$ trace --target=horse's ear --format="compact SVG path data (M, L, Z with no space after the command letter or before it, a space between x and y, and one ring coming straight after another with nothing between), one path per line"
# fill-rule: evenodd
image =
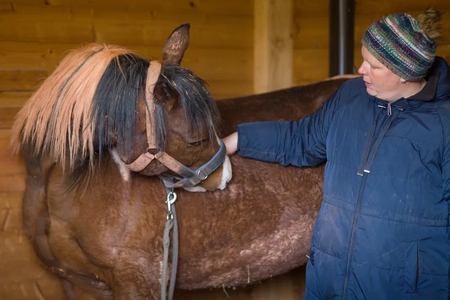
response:
M155 102L158 104L162 106L168 111L172 110L177 104L178 102L178 93L175 91L165 83L164 82L156 85L153 92Z
M185 52L189 45L189 39L190 41L189 34L190 25L191 24L187 23L180 26L173 31L167 39L162 52L162 59L163 64L174 64L178 65L180 64Z

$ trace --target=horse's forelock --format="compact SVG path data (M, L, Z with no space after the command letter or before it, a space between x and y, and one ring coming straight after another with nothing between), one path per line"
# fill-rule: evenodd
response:
M158 82L165 82L180 95L180 101L192 131L207 131L210 139L216 139L218 124L220 121L220 116L216 104L208 90L206 88L206 83L192 72L189 69L183 68L177 65L164 65L161 70L161 75L159 78Z
M94 99L94 125L97 130L98 140L99 140L98 147L100 155L105 147L109 147L114 146L115 139L120 142L120 149L125 150L126 154L130 154L133 144L136 119L136 113L140 96L145 100L145 85L149 61L134 54L128 54L124 55L120 55L110 62L98 84Z

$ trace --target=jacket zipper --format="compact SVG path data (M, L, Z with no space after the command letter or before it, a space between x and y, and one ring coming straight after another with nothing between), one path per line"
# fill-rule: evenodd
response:
M351 261L353 257L353 253L356 233L357 227L359 220L361 208L362 199L366 184L368 176L370 173L370 165L368 168L364 168L363 172L358 172L358 176L362 176L362 180L360 186L354 215L352 223L352 228L351 232L349 245L348 250L346 267L343 294L342 299L346 300L347 296L349 278ZM392 118L392 108L390 102L387 106L378 105L379 108L387 109L387 114L388 118L384 120L381 128L388 126L386 123L390 123L390 118ZM376 141L371 147L368 154L369 155L372 151L374 147L378 148L378 146L374 146L378 143ZM382 139L384 138L383 129L381 129L376 140L380 139L380 134L383 134ZM401 111L403 109L398 109ZM380 140L378 144L381 142Z
M356 208L355 213L353 218L351 235L350 238L350 242L347 257L346 271L345 276L343 296L342 299L345 300L347 296L348 285L350 270L351 261L353 256L353 251L355 240L356 230L360 215L361 201L362 196L364 192L366 183L367 182L368 174L361 174L362 178L363 176L358 195Z

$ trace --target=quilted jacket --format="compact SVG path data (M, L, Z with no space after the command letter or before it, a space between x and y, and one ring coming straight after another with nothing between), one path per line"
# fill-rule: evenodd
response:
M427 83L421 92L407 99L402 98L390 103L368 95L362 78L350 79L312 115L294 122L266 122L242 124L238 127L238 155L285 165L314 166L326 161L322 205L315 224L307 267L305 299L393 299L420 299L449 300L450 269L450 67L443 58L437 57L427 76Z

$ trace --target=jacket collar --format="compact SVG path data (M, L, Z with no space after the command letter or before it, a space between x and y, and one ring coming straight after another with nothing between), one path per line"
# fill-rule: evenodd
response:
M405 99L408 99L406 100L423 101L430 101L434 99L436 95L436 92L439 79L439 72L437 64L433 64L428 73L428 74L425 79L426 79L426 83L422 90L420 91L416 94Z

